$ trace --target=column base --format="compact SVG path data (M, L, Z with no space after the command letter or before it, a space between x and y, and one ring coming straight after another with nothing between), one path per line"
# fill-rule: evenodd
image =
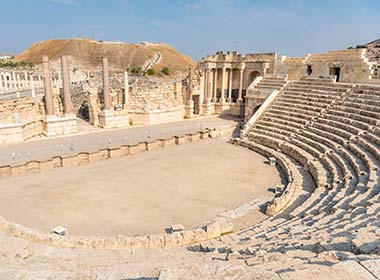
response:
M238 100L236 103L231 103L231 115L234 116L239 117L243 117L245 114L245 104L244 104L241 99L240 103Z
M194 102L193 100L189 100L186 105L185 108L185 116L188 120L189 119L193 118L194 112Z
M43 121L43 132L42 132L45 136L50 137L75 134L78 132L77 120L75 114L67 114L63 117L53 116L46 116L44 120Z
M225 101L224 97L223 99L220 99L218 103L215 104L215 113L218 114L229 114L230 107L230 103L225 102Z
M204 103L202 105L202 114L205 115L210 115L213 113L212 106L213 108L213 104L211 104L210 99L206 99Z
M99 126L103 128L115 128L128 127L129 123L128 114L126 110L117 111L111 110L104 110L100 112L99 113Z

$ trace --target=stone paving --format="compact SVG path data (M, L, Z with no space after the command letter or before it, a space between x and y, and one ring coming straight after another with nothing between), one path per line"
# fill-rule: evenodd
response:
M44 160L59 155L68 155L77 153L81 151L94 151L102 148L117 147L126 144L134 144L145 141L163 138L167 138L173 136L196 132L203 129L212 128L228 125L236 125L236 119L212 117L210 118L202 118L193 120L149 126L139 126L120 129L104 130L91 130L79 135L35 140L24 143L12 144L0 147L0 165L10 165L23 164L31 160Z

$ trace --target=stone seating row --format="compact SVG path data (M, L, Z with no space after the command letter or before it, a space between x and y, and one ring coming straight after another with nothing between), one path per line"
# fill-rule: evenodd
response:
M316 96L305 94L296 94L298 93L293 94L292 92L288 91L287 92L286 96L280 96L286 100L297 101L301 102L304 101L319 103L322 104L330 104L330 98L329 98L325 95L320 96Z
M289 98L289 96L280 96L282 97L278 98L277 104L280 104L284 106L299 106L297 107L308 106L305 108L315 108L312 110L316 110L319 111L322 109L327 107L328 105L328 103L327 102L321 103L313 101L302 99Z
M272 201L268 202L266 213L268 216L272 216L278 213L283 209L290 203L293 198L295 193L300 186L302 181L301 176L294 165L285 157L273 150L268 149L267 147L250 141L244 141L244 146L249 147L250 149L268 157L270 156L276 158L276 161L285 173L287 180L287 184L280 196L274 197Z
M352 134L357 134L361 131L353 126L351 126L349 133L343 130L345 124L341 124L328 119L322 119L322 122L326 124L326 126L320 125L316 125L317 129L326 130L330 135L337 134L333 139L334 140L340 139L338 143L334 145L334 141L328 140L323 140L333 148L338 148L342 149L341 145L347 145L347 141L343 138L351 139ZM353 166L356 173L364 172L358 166L357 162L352 159L352 153L359 157L364 158L364 162L368 170L374 169L374 162L371 163L371 159L366 152L364 152L362 148L352 143L348 143L348 147L352 152L339 153L348 156L349 154L349 160L336 160L339 158L339 154L334 153L335 164L345 171L341 172L349 178L353 176L347 174L349 169L345 163L350 161ZM314 144L308 140L297 135L297 137L306 142L314 148L321 152L326 151L326 147L322 148L320 144ZM270 116L273 120L280 112L274 110ZM304 147L315 156L319 155L316 151L312 151L312 149L305 146ZM370 146L364 146L372 151L372 154L376 149L376 147ZM272 122L268 122L263 124L274 126ZM332 125L338 125L338 130L336 127L326 128ZM327 159L324 163L330 165L330 170L332 165L328 163ZM288 128L291 123L287 121L286 125ZM281 131L275 131L277 134L281 134ZM362 142L365 140L360 140L362 145L366 145ZM261 131L265 128L261 125ZM281 129L281 127L277 126L277 128ZM293 131L289 127L288 130ZM314 133L314 141L315 139L315 135ZM335 172L336 175L339 172ZM286 96L286 93L283 95ZM372 149L368 148L371 147Z
M229 250L238 252L246 257L255 254L260 250L271 251L293 250L295 248L315 251L322 250L346 250L354 252L368 250L357 239L361 233L373 232L379 227L378 220L380 216L375 213L380 209L379 192L380 132L379 123L374 122L376 110L372 104L364 104L368 95L351 92L352 85L342 85L324 81L315 81L316 85L312 85L313 81L301 81L293 92L292 85L287 86L281 95L256 123L248 129L247 140L253 145L257 145L272 152L278 158L282 156L288 162L295 160L303 166L304 171L312 177L318 186L308 198L303 199L303 203L289 212L285 209L265 221L233 235L240 242L232 242ZM323 103L325 109L321 110L318 103ZM376 247L371 245L368 253ZM370 114L362 113L366 109ZM301 104L301 108L293 104ZM352 109L345 112L346 107ZM305 180L299 184L306 184ZM288 216L282 216L286 212ZM318 90L317 95L314 88Z

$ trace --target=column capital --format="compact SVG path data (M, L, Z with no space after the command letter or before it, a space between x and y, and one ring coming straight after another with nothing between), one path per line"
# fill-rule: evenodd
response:
M244 71L246 68L246 64L245 63L241 63L239 67L240 72L241 71Z

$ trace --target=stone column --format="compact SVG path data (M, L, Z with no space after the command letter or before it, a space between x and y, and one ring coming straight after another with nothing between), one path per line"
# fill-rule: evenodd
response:
M203 78L204 93L203 96L204 94L203 99L204 99L203 101L205 104L207 97L207 71L205 68L203 72L203 75L204 73Z
M233 68L230 68L229 75L229 83L228 94L228 98L227 102L232 102L232 91L233 75Z
M73 109L72 100L71 102L70 84L69 69L68 67L67 56L62 56L60 57L61 63L62 78L63 88L64 106L65 114L70 113L72 113Z
M210 79L210 68L206 68L208 69L205 69L205 88L204 99L204 103L206 103L210 102L210 84L211 86Z
M126 70L124 73L124 105L128 104L129 98L129 80L128 73Z
M35 90L35 86L33 82L33 75L31 75L31 94L32 98L35 98L36 97Z
M217 93L218 77L218 68L215 68L214 71L215 71L214 74L214 85L213 100L215 103L217 100Z
M242 96L243 84L243 78L245 67L241 67L243 68L240 68L240 80L239 87L238 102L242 102L243 100Z
M104 109L107 110L111 109L111 102L109 84L109 79L108 64L108 60L105 56L103 59L102 68L103 66L103 86L104 104Z
M192 101L193 97L193 83L192 85L193 80L192 82L193 76L192 70L193 69L189 68L189 72L188 77L189 81L188 85L189 87L188 100L191 101Z
M193 116L194 110L193 91L193 86L192 82L193 76L192 70L193 69L189 68L188 81L188 98L185 107L185 113L187 118L192 118Z
M222 103L225 102L225 77L226 69L224 66L222 69L222 82L221 93L221 97L219 101Z
M23 86L24 88L28 88L30 85L28 79L28 74L25 70L24 73L24 81Z
M50 67L49 59L47 56L43 56L42 60L43 62L43 73L44 79L45 99L45 104L46 112L47 116L54 115L54 106L53 102L52 85Z
M11 72L12 76L12 80L11 78L12 82L12 88L15 88L17 86L15 85L16 81L15 83L16 79L15 72L13 71Z

